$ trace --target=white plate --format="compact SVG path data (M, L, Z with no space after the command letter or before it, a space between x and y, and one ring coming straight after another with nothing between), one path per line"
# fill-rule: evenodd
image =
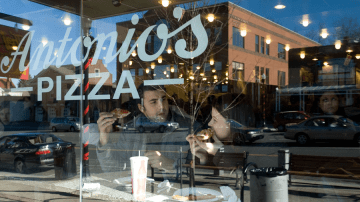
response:
M175 191L173 195L188 196L190 194L190 190L193 189L194 195L204 195L209 194L214 195L217 197L213 199L199 200L195 201L198 202L205 202L216 201L220 199L218 198L222 198L222 194L219 192L211 189L203 188L198 188L194 187L196 188L186 188L180 189L176 191ZM177 199L176 201L178 201Z

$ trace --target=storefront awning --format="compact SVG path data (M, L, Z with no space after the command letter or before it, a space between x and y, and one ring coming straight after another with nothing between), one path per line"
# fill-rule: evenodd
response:
M131 13L152 9L157 8L163 6L158 2L162 1L154 0L122 0L121 6L117 7L113 6L112 0L83 0L83 12L84 16L92 19L93 20L115 16ZM45 5L51 7L59 9L73 14L80 15L80 10L81 0L30 0L30 1ZM183 3L193 2L196 0L173 0L170 5L182 4Z

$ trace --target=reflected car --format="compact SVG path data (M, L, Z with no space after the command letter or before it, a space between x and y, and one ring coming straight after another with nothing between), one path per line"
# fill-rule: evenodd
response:
M58 131L59 130L75 132L76 131L80 131L80 126L79 119L76 117L56 117L58 118L53 118L50 123L50 129L54 132Z
M261 129L250 127L245 126L241 124L234 120L230 120L232 119L226 121L229 123L230 123L230 127L232 128L234 136L233 139L233 143L234 141L235 145L241 145L245 143L252 143L257 140L265 138L264 137L264 136Z
M286 111L284 112L280 112L275 115L273 126L279 130L277 131L285 131L285 128L286 124L293 123L298 123L310 118L310 115L309 115L302 111Z
M54 165L54 152L57 155L65 155L67 148L76 146L70 142L64 141L52 134L32 133L21 133L0 137L0 160L1 164L8 164L13 165L16 172L21 173L26 173L26 170L31 167L48 167Z
M167 121L163 122L154 122L150 121L147 117L141 117L137 119L135 123L135 129L142 133L146 131L152 131L152 132L157 130L158 131L161 133L162 133L168 130L175 130L179 128L179 123L175 122L171 122Z
M286 139L296 140L299 145L305 145L312 141L325 141L346 140L354 142L356 144L360 144L360 126L356 123L349 119L341 116L333 115L327 115L325 116L317 116L296 124L297 123L287 124L286 127L286 131L284 135Z

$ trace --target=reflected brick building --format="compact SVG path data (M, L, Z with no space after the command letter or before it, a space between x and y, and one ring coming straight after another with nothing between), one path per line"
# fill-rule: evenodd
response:
M206 96L204 92L217 95L224 93L246 94L253 104L262 109L266 104L269 108L268 102L275 99L275 87L288 85L289 81L288 75L289 71L288 64L289 59L288 50L294 48L317 46L320 44L271 21L230 2L226 2L206 7L198 8L193 11L185 10L181 20L177 21L171 14L172 8L151 10L144 14L136 26L129 21L117 23L118 41L118 49L122 44L130 27L136 29L131 46L135 44L137 39L149 25L156 25L147 39L146 48L147 54L155 54L159 49L162 42L156 35L157 25L164 24L168 27L170 32L176 29L196 15L200 14L209 39L208 48L203 54L193 59L181 60L174 51L174 43L179 39L183 38L187 43L189 52L191 45L196 48L198 39L192 37L190 30L186 29L173 38L168 40L166 49L157 61L143 62L134 54L127 62L117 64L118 80L123 69L130 69L137 86L145 79L185 78L185 84L180 86L168 86L167 90L170 96L175 95L188 103L191 90L199 99L193 102L202 102ZM207 16L210 12L216 16L213 22L208 21ZM123 95L121 102L129 101L129 95ZM194 81L193 89L187 85Z

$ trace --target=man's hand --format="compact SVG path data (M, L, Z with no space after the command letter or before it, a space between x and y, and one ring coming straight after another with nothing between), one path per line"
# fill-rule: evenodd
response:
M100 135L100 146L106 145L108 143L109 137L109 133L112 132L112 125L116 120L116 118L113 118L113 114L106 112L102 112L101 111L100 116L97 122Z
M173 165L174 161L170 159L163 156L162 155L160 152L156 151L149 151L145 153L145 157L146 155L149 159L148 160L149 165L153 168L163 169L168 170L173 170Z

